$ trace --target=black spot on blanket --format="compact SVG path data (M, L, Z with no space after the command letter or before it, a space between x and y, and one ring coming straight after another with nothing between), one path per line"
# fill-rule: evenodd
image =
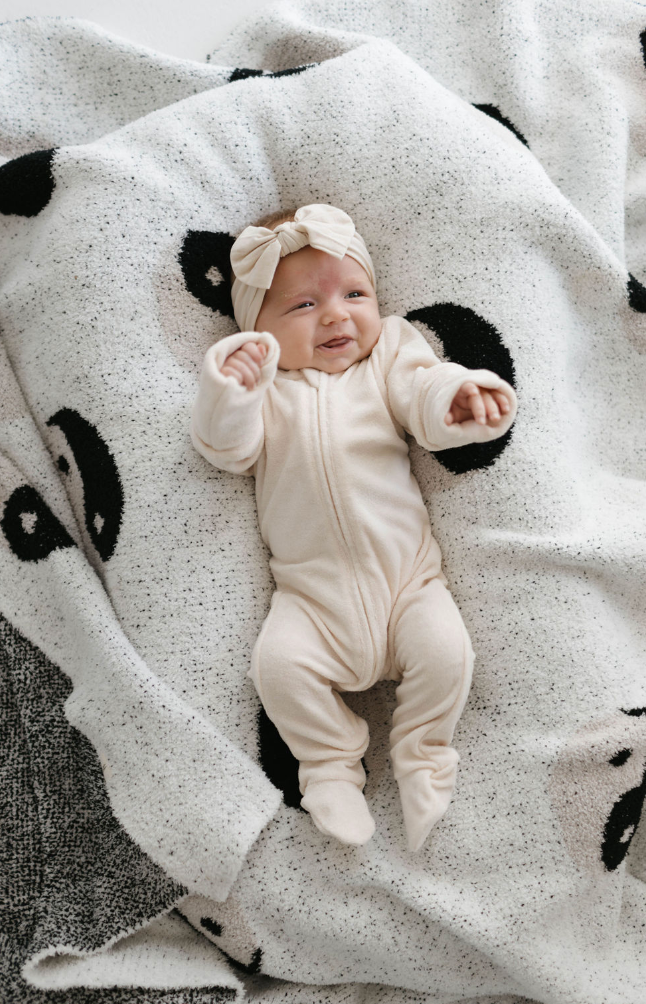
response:
M229 78L228 82L233 82L251 77L260 76L265 75L265 71L259 69L243 68L234 69Z
M49 202L55 187L51 166L55 148L26 154L11 160L0 167L0 212L6 215L15 215L30 217L37 215Z
M601 850L601 858L607 870L612 871L616 869L625 858L640 820L646 795L646 770L639 785L634 787L624 793L614 805L606 821L603 833L603 838ZM614 759L609 762L614 766L618 766Z
M576 864L594 874L615 871L625 859L642 818L646 792L646 707L620 709L584 723L564 741L550 770L549 792L567 849Z
M278 77L292 75L300 73L313 66L318 65L317 63L310 63L288 68L278 71L266 71L257 69L243 68L236 68L230 76L228 82L233 82L251 77L263 76L270 77Z
M606 869L610 871L615 870L625 858L640 820L646 796L646 771L644 771L640 784L624 792L612 807L605 824L601 852L601 856ZM620 769L633 756L633 749L623 748L610 758L609 765ZM622 709L623 714L633 717L640 717L646 713L646 708Z
M622 766L629 758L632 754L632 750L628 749L624 749L617 752L608 762L613 766Z
M318 64L316 63L311 63L294 67L268 73L268 76L273 77L279 77L298 74Z
M510 354L496 328L469 308L449 303L440 303L410 311L405 316L409 322L418 321L434 331L442 343L446 359L471 369L491 369L515 388L514 365ZM440 451L435 454L437 460L449 471L458 474L491 466L508 445L512 432L511 428L505 435L491 442L471 444Z
M529 148L529 144L523 135L513 124L510 120L503 115L497 107L491 104L473 104L473 107L486 114L500 123L510 130L517 138L522 143Z
M639 37L642 51L642 57L646 67L646 29L641 32Z
M251 975L258 974L261 970L263 952L260 948L255 951L249 964L245 964L240 962L229 955L220 948L220 949L234 968L242 974Z
M73 409L62 408L47 421L48 426L56 426L61 429L72 452L83 485L84 515L86 528L93 544L103 561L107 561L112 555L116 546L122 519L124 500L123 491L116 463L106 444L95 427ZM58 467L67 474L70 469L68 459L61 455L58 460Z
M54 550L75 546L74 541L47 505L37 490L28 485L23 485L13 491L5 503L3 515L0 522L3 532L12 551L21 561L38 561L44 559Z
M257 718L260 764L264 772L273 785L282 792L285 804L291 808L296 808L305 813L300 805L301 797L298 778L299 761L294 757L289 748L280 735L276 727L261 706ZM361 760L367 779L370 773L363 757Z
M222 934L222 926L217 922L208 917L202 917L200 920L200 924L215 937L220 937Z
M214 311L234 318L230 289L230 251L235 239L229 234L221 232L199 231L189 231L184 238L178 257L187 290L203 304Z
M218 945L219 950L223 953L232 966L240 973L248 975L255 975L261 971L261 967L263 954L262 949L259 948L254 951L250 962L245 964L227 953L221 945ZM221 924L209 917L200 917L200 926L214 938L221 938L224 932Z
M627 284L627 288L629 304L632 309L638 312L646 312L646 287L641 283L629 272L629 280Z
M285 804L292 808L300 808L301 797L298 779L298 773L299 763L281 737L275 725L269 718L264 709L260 707L257 720L258 730L260 764L264 772L273 785L283 793Z

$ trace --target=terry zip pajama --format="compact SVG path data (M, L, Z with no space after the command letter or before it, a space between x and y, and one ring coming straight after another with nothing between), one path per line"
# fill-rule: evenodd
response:
M366 777L360 760L368 745L367 724L345 705L342 692L364 690L383 678L398 680L390 752L411 844L415 816L432 801L436 819L446 810L454 787L458 755L450 744L470 687L473 653L467 632L441 572L441 557L418 485L410 469L406 431L429 451L496 438L506 432L515 417L515 396L511 387L493 373L440 362L418 330L399 316L386 318L372 354L337 375L314 369L278 371L279 344L268 332L241 332L219 341L206 354L193 413L192 436L195 447L215 466L236 473L255 475L260 532L271 553L270 564L277 588L252 654L250 674L266 712L298 761L300 792L322 780L350 781L362 789ZM448 426L442 421L460 385L466 380L507 393L512 408L495 429L470 422ZM219 372L227 356L250 339L268 345L258 385L251 391Z

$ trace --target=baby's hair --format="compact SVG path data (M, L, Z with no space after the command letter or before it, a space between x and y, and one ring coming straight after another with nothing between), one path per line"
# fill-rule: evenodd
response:
M280 224L286 222L294 222L297 208L292 209L280 210L264 216L251 224L253 226L264 227L268 229L273 229Z
M268 229L273 229L280 224L286 222L294 222L297 209L297 208L276 211L265 215L248 225L251 226L264 227ZM230 283L233 284L235 276L232 270L230 273Z

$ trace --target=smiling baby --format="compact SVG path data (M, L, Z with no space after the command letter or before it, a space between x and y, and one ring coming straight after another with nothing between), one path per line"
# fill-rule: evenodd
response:
M276 590L252 653L250 675L267 714L299 763L300 802L322 833L357 846L368 841L376 828L363 792L366 776L361 762L369 741L367 724L344 703L342 692L366 690L382 678L398 681L389 753L399 790L409 850L418 850L447 808L455 785L458 755L450 743L470 687L474 653L464 623L447 587L422 494L410 468L407 433L430 452L498 438L508 430L516 415L516 396L510 385L493 373L440 362L420 332L400 316L380 317L374 268L367 248L346 212L322 203L274 215L242 231L231 249L233 306L240 332L220 340L206 352L192 418L192 440L197 450L218 469L255 476L260 531L269 549Z

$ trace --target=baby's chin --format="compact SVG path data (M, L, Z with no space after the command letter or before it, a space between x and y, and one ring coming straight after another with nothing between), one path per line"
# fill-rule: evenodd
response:
M279 358L278 368L282 370L291 371L311 368L330 373L336 373L343 372L360 359L370 353L341 355L329 358L323 357L317 351L311 355L291 360L289 358L285 361Z
M313 361L309 364L313 367L329 373L338 373L344 371L370 354L372 350L373 346L361 348L354 343L347 352L342 352L336 355L327 355L320 350L313 352Z
M277 369L287 371L295 371L302 370L307 368L314 369L329 373L339 373L344 371L359 360L356 359L344 361L340 360L335 360L332 365L325 360L318 360L314 359L297 366L286 366L279 363Z
M346 360L338 359L333 361L321 360L315 360L310 364L310 368L314 368L323 372L334 374L343 372L360 360L356 359L348 359Z

